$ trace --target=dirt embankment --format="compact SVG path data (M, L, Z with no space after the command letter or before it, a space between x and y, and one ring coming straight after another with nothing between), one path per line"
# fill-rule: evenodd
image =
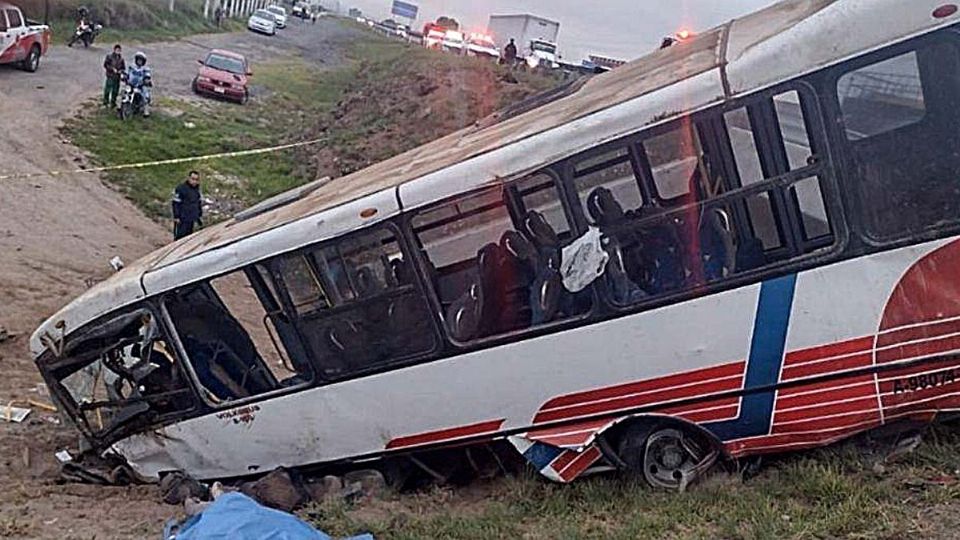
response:
M170 231L148 218L111 186L92 174L47 176L0 180L0 325L15 336L0 342L0 404L44 397L36 388L42 382L27 352L27 335L46 317L112 271L107 261L116 254L129 262L170 241ZM163 522L176 512L160 502L153 487L113 488L56 484L55 450L77 444L75 431L51 423L53 416L37 409L23 425L0 422L0 538L144 538L158 535ZM100 44L89 49L54 47L36 74L29 74L12 67L0 66L0 175L72 170L85 166L88 157L60 137L59 126L98 94L102 84L100 64L110 44ZM256 63L296 55L321 65L336 65L349 39L337 25L320 25L290 30L276 39L247 33L195 36L188 40L126 47L129 55L139 47L147 52L155 74L157 95L187 95L198 57L208 48L225 47L241 50Z
M435 51L413 48L361 64L344 97L327 118L323 118L309 136L327 136L331 143L322 150L310 156L320 176L338 176L348 174L471 125L494 112L555 86L559 82L552 78L523 73L510 72L487 60L454 57Z

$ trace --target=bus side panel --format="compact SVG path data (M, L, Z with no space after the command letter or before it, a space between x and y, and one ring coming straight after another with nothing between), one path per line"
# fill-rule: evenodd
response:
M403 450L532 425L550 416L565 420L592 414L695 397L721 389L739 390L742 384L743 360L747 355L760 285L754 285L685 303L382 374L311 389L181 422L158 431L135 435L114 445L142 475L153 476L164 470L184 469L201 478L243 475L276 467L309 464L392 450ZM554 411L540 411L554 397L642 380L657 380L650 393L638 388L617 400L599 398L579 407L555 403ZM718 370L725 374L720 384L712 379ZM717 419L735 414L729 408Z
M115 445L143 475L181 467L201 478L243 475L276 467L311 464L391 450L410 449L539 424L585 421L599 414L613 415L643 408L696 421L719 437L731 456L789 450L826 444L882 423L885 415L928 417L936 410L956 408L953 344L936 348L936 356L900 353L893 363L884 361L888 350L916 345L915 328L931 327L949 338L953 322L960 317L960 296L948 282L960 258L960 242L941 241L878 254L631 316L383 374L309 390L183 422L156 433L139 434ZM784 388L732 398L711 395L748 388L775 387L779 381ZM925 281L939 289L920 287Z
M955 385L960 362L960 318L960 240L934 242L870 256L801 274L787 342L789 351L784 359L779 381L786 386L777 391L769 434L727 440L727 451L733 455L782 451L828 444L888 422L908 418L929 421L936 413L960 408L960 389Z

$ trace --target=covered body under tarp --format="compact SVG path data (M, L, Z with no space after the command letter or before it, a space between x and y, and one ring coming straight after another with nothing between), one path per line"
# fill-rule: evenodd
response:
M332 540L332 537L317 530L293 515L263 506L252 499L240 493L228 493L221 496L202 512L191 517L181 524L168 526L164 533L164 540L202 540L219 539L242 540ZM373 535L367 534L353 537L352 540L373 540Z

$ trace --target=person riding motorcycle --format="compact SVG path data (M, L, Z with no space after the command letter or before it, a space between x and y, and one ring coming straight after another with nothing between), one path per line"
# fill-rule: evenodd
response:
M78 16L76 29L74 35L68 43L68 47L72 47L77 41L82 39L85 34L92 32L93 28L90 22L90 16L89 11L86 7L82 6L78 9Z
M145 117L150 116L149 108L151 101L152 73L150 69L147 65L147 58L145 52L139 51L134 55L134 65L128 67L123 77L127 84L134 88L139 88L144 99L143 114Z

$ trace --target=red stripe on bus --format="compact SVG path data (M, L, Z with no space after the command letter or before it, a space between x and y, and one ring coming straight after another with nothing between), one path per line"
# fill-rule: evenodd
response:
M662 414L680 414L697 411L710 408L722 408L730 406L738 406L740 399L738 396L729 397L716 399L705 401L667 407L662 409L658 409L656 412Z
M783 433L754 438L731 441L724 445L730 457L738 457L749 453L754 454L773 452L781 452L826 445L839 441L851 435L869 430L880 425L880 419L875 419L858 425L854 424L833 429L823 429L808 433Z
M781 425L775 424L773 428L773 434L803 433L808 433L814 431L824 431L829 433L830 430L847 428L870 422L880 423L882 418L874 400L874 410L854 411L847 414L839 415L828 418L812 418L807 421Z
M874 395L839 403L829 403L807 408L775 413L774 418L774 425L799 421L823 419L825 423L829 424L833 422L833 418L825 418L849 413L869 411L879 413L879 402Z
M776 411L783 411L795 408L842 400L852 399L860 397L876 397L876 384L870 375L864 382L851 383L849 379L839 379L832 381L830 386L816 390L807 389L809 393L778 396L776 403Z
M838 378L811 384L806 384L778 390L778 400L804 393L823 390L829 390L841 385L869 383L873 384L874 380L873 374L864 374L851 377Z
M717 366L709 368L652 379L569 394L550 399L542 406L541 411L561 407L620 397L626 395L657 390L665 388L721 378L737 376L742 376L746 363L741 361Z
M909 365L882 371L877 374L881 381L881 385L888 383L892 384L892 379L905 378L925 373L930 373L948 370L952 368L960 368L960 355L943 358L932 358Z
M558 475L566 482L570 482L577 477L594 463L601 457L601 453L599 449L595 447L590 447L581 453L568 465L562 471L558 471Z
M705 381L688 386L677 388L664 388L654 392L573 406L561 409L542 410L534 417L534 423L539 423L580 417L642 406L681 399L703 396L726 391L738 390L742 388L742 381L738 377L719 381Z
M869 367L873 365L873 358L870 352L852 355L834 359L829 359L814 363L810 363L786 367L782 370L781 381L784 382L809 377L828 374L865 367Z
M879 335L877 341L877 347L883 347L896 344L923 339L933 338L953 333L960 333L960 319L947 321L932 322L918 326L892 331Z
M877 351L877 363L888 363L906 359L926 356L953 351L960 350L960 336L952 336L908 345L904 345Z
M873 345L873 337L862 337L846 341L809 348L790 352L786 355L784 362L784 366L792 366L831 357L853 354L870 350Z
M386 449L392 449L403 448L422 445L437 442L452 440L473 436L493 433L498 432L505 419L493 420L470 425L427 432L395 438L389 441L386 446Z

